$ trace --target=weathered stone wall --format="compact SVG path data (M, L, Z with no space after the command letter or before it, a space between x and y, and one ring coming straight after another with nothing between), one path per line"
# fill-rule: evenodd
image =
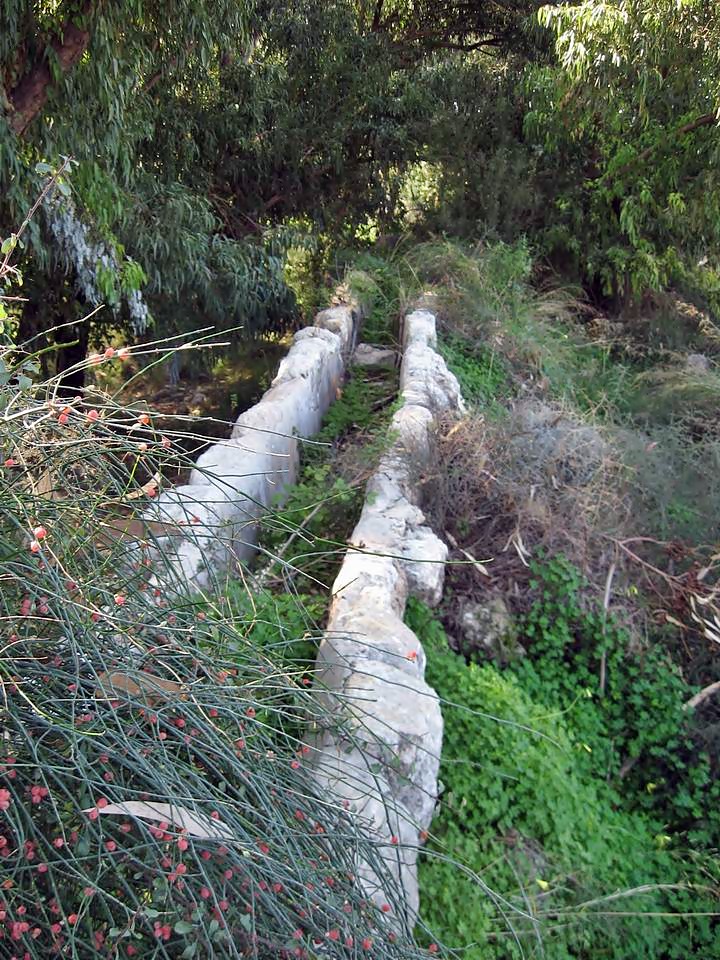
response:
M418 907L416 864L418 848L435 808L443 722L436 693L424 681L425 657L420 642L402 620L408 595L416 596L433 606L441 599L447 549L426 524L420 504L420 477L431 463L432 424L438 414L463 408L458 383L436 350L435 315L420 308L405 317L400 385L403 404L392 419L389 448L369 483L363 509L335 584L328 627L318 653L318 690L335 722L313 735L315 770L331 801L340 802L355 813L369 835L378 841L377 850L385 865L382 884L369 862L358 863L358 874L376 901L395 905L397 921L412 926ZM188 483L164 492L146 516L172 526L174 532L158 541L165 576L202 590L250 559L256 548L259 519L273 500L297 479L299 439L314 436L339 390L347 359L354 346L362 311L343 305L319 313L314 326L300 330L263 399L239 417L229 439L214 444L201 455Z
M463 409L458 382L436 350L436 318L432 312L419 308L405 317L400 382L402 405L391 422L389 448L369 483L364 507L335 583L328 626L317 656L317 690L337 722L313 736L316 773L330 795L354 812L370 836L378 840L380 852L394 879L391 891L381 884L369 863L358 863L358 871L371 895L380 903L394 904L399 922L412 926L418 907L416 864L419 843L432 818L437 796L437 778L442 738L442 717L436 693L424 680L425 656L417 636L402 622L407 599L411 594L434 606L441 598L447 549L426 524L420 505L421 477L431 460L432 424L438 414Z
M354 347L362 311L358 306L336 306L317 314L315 325L299 330L271 385L260 401L239 417L228 440L215 443L200 456L187 484L163 492L145 518L164 521L174 532L157 542L163 557L163 579L203 589L252 557L256 547L259 517L277 496L295 482L298 465L298 441L315 435L341 384L346 360Z

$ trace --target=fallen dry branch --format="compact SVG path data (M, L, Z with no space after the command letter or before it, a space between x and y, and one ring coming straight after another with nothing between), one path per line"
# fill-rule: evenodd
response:
M720 690L720 681L715 681L704 688L687 701L682 708L685 710L695 709Z

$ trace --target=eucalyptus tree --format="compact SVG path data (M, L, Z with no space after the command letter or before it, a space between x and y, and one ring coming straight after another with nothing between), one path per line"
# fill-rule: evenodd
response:
M128 0L111 2L7 0L0 12L0 64L2 87L0 122L0 225L8 236L63 155L75 161L30 227L23 265L29 300L19 320L22 338L61 321L69 361L85 349L89 325L72 325L97 302L110 305L92 323L124 323L131 334L142 333L153 316L159 329L175 332L207 322L255 331L293 317L294 300L283 280L283 258L288 245L322 235L340 245L361 223L393 219L397 191L403 172L418 161L446 152L447 131L452 129L455 145L478 143L464 131L476 122L475 100L492 89L476 82L478 50L506 51L526 44L528 16L537 0L422 2L418 0L300 0L290 6L277 0ZM457 92L451 98L438 96L438 89Z
M99 301L110 305L95 322L124 322L140 334L148 322L148 308L174 316L209 314L212 321L260 328L292 308L276 252L259 243L228 235L205 192L196 190L175 158L182 153L184 130L175 104L186 90L200 88L209 96L218 90L224 60L245 56L252 36L250 4L233 0L194 0L102 2L7 0L0 11L0 65L2 84L2 113L0 117L0 218L5 236L20 222L51 169L69 155L74 161L29 228L23 266L28 302L19 323L23 337L59 321L72 323ZM174 127L165 155L150 155L145 147L159 127ZM63 329L77 340L80 352L86 347L88 324ZM202 155L182 160L202 166Z
M701 290L716 309L720 306L720 180L720 133L720 25L715 4L702 0L586 0L582 3L545 6L539 19L554 32L557 63L534 71L527 89L531 104L526 127L557 171L553 211L543 227L548 246L572 252L581 271L605 294L614 294L619 304L628 303L645 291L680 281Z

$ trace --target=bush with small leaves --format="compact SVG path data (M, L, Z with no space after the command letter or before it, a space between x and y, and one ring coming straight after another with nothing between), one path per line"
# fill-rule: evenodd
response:
M423 954L400 919L401 893L385 871L379 849L344 808L331 805L319 790L301 731L322 719L321 707L307 682L307 666L277 653L270 617L261 643L252 631L253 615L170 583L160 537L179 533L178 524L142 521L143 509L156 501L167 476L186 464L182 451L153 414L124 408L103 395L57 399L57 381L32 383L24 353L15 346L1 353L7 376L0 388L0 600L2 652L0 659L0 954L38 960L49 956L91 958L315 957L332 946L332 957L415 957ZM391 908L386 915L354 878L359 855L378 872ZM118 363L118 353L104 352L97 363Z

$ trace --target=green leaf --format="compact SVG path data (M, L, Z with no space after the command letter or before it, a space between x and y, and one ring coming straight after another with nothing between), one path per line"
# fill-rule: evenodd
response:
M194 930L193 924L188 921L184 920L178 920L173 927L174 932L180 935L188 934Z

